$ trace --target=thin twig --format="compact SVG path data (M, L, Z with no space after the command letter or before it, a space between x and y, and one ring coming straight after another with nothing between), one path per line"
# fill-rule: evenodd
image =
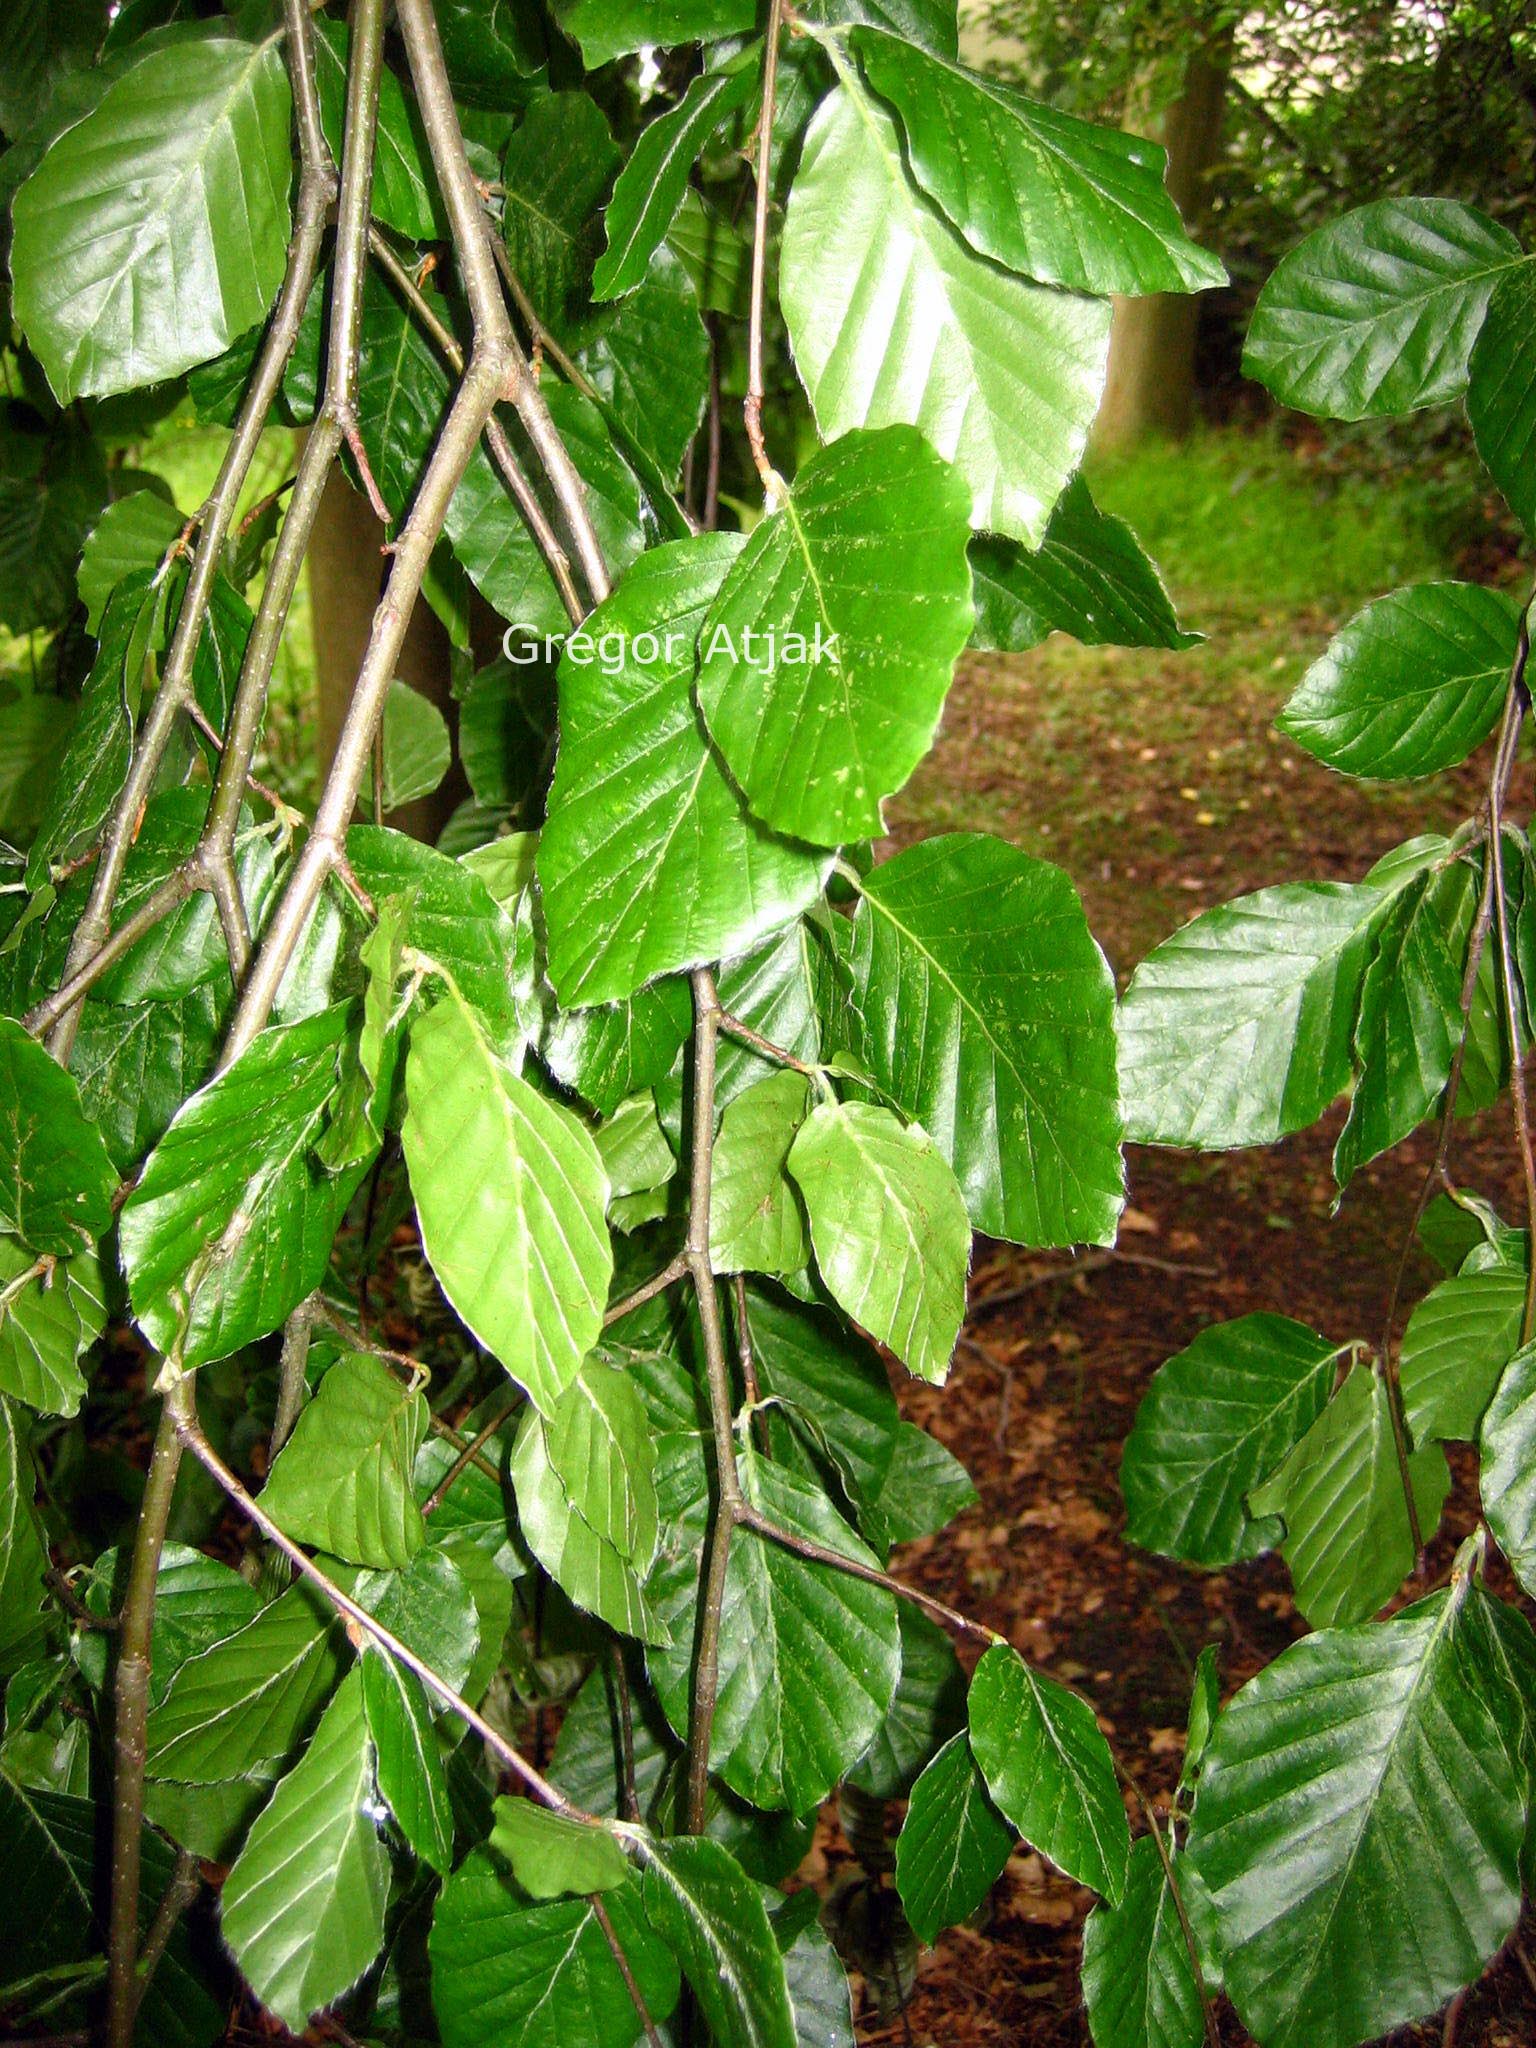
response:
M348 1621L413 1674L485 1743L502 1765L541 1803L571 1819L592 1822L596 1819L565 1798L482 1715L419 1656L345 1592L272 1520L208 1443L193 1414L178 1423L179 1439L244 1515Z
M480 1454L486 1445L504 1425L522 1403L518 1396L497 1412L472 1439L464 1443L455 1460L421 1506L423 1515L430 1515L436 1510L461 1475L472 1466L478 1465L482 1470L486 1468Z
M183 1846L177 1851L173 1872L147 1931L137 1964L137 1999L141 2001L161 1961L177 1923L197 1897L202 1886L197 1855Z
M641 1815L635 1772L632 1703L626 1663L622 1644L616 1637L610 1645L612 1668L619 1715L621 1754L620 1804L623 1817L630 1822L640 1823Z
M819 1071L816 1064L804 1061L733 1014L722 1011L719 1022L720 1031L756 1051L768 1060L809 1077L815 1077Z
M762 411L765 395L764 344L765 289L772 137L775 112L778 54L784 0L770 0L765 32L762 97L758 123L756 177L748 337L748 377L743 412L749 447L770 505L776 503L782 491L781 482L767 456L762 426Z
M603 1932L640 2021L650 2048L663 2048L662 2038L652 2017L601 1895L593 1892L587 1900Z
M990 1645L1006 1643L1007 1637L959 1612L921 1589L886 1572L776 1524L743 1498L735 1511L735 1523L796 1554L879 1588L921 1609L955 1632Z
M609 1328L637 1309L687 1276L690 1271L686 1254L680 1254L643 1284L614 1304L604 1313L603 1328Z

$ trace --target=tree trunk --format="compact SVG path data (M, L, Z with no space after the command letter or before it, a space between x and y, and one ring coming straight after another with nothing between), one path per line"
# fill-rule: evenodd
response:
M1107 382L1094 433L1096 448L1125 447L1153 431L1181 437L1192 425L1195 392L1194 367L1200 300L1198 294L1158 294L1115 301ZM1206 209L1206 176L1220 152L1224 100L1231 56L1230 36L1189 57L1180 95L1166 107L1157 126L1159 138L1168 152L1167 186L1191 234L1197 234Z
M317 687L318 749L323 770L332 758L379 598L386 559L382 551L385 534L367 503L335 469L324 492L308 560ZM396 669L397 677L435 703L452 725L450 645L442 624L423 598L415 607ZM387 814L388 823L414 837L433 841L468 788L456 763L435 793ZM362 814L372 816L366 792Z

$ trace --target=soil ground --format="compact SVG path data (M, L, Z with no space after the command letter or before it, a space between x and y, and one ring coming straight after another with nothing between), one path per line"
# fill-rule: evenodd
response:
M1279 1558L1205 1575L1127 1546L1117 1474L1122 1444L1153 1371L1208 1322L1260 1309L1281 1311L1340 1338L1377 1336L1432 1139L1423 1132L1358 1177L1336 1217L1329 1161L1342 1114L1270 1151L1201 1156L1132 1149L1130 1199L1118 1257L1043 1254L979 1244L966 1334L946 1388L908 1387L906 1408L967 1463L981 1502L941 1537L911 1548L901 1566L930 1590L1003 1631L1026 1656L1088 1694L1125 1763L1159 1804L1177 1783L1193 1663L1205 1643L1219 1647L1224 1698L1303 1631ZM1226 580L1187 612L1211 637L1208 647L1172 656L1081 650L1058 641L1022 658L976 660L955 685L938 748L893 810L894 842L954 828L991 829L1068 867L1121 984L1149 947L1201 908L1268 884L1302 877L1356 878L1399 839L1465 818L1479 799L1478 764L1431 784L1374 793L1326 772L1273 732L1272 719L1301 670L1368 590L1301 604ZM1092 1899L1020 1850L1003 1874L985 1929L954 1931L920 1962L916 1994L902 2016L882 2018L868 1998L859 2041L924 2048L1087 2048L1077 1977L1082 1923ZM1528 1922L1447 2030L1443 2019L1391 2036L1395 2048L1511 2048L1536 2041L1536 1929ZM1519 1213L1514 1153L1496 1113L1462 1128L1453 1166L1508 1214ZM1464 1460L1419 1592L1437 1581L1476 1515L1475 1473ZM1408 1301L1435 1277L1428 1260L1415 1252ZM1224 2006L1222 2042L1244 2048L1250 2038ZM1517 1592L1496 1564L1498 1590Z

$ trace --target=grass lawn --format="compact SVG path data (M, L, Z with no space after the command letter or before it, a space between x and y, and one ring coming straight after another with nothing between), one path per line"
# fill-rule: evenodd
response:
M1452 574L1410 487L1316 472L1271 437L1211 429L1178 448L1160 443L1091 470L1100 504L1127 519L1162 569L1186 625L1206 633L1206 643L1182 653L1083 647L1059 635L1024 657L976 656L955 683L938 747L889 810L896 839L955 829L989 829L1065 866L1080 886L1095 928L1122 979L1142 953L1200 908L1255 887L1305 876L1355 877L1402 837L1465 816L1476 801L1476 777L1463 770L1423 785L1372 788L1326 772L1272 729L1273 717L1334 630L1365 602L1400 584Z

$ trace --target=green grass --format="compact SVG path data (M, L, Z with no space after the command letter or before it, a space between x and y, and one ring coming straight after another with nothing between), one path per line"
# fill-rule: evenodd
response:
M1181 600L1196 608L1203 598L1239 615L1350 610L1393 585L1447 573L1446 565L1409 482L1393 487L1366 475L1342 476L1310 465L1272 435L1205 430L1182 444L1150 443L1127 455L1093 463L1089 473L1098 502L1129 521Z

